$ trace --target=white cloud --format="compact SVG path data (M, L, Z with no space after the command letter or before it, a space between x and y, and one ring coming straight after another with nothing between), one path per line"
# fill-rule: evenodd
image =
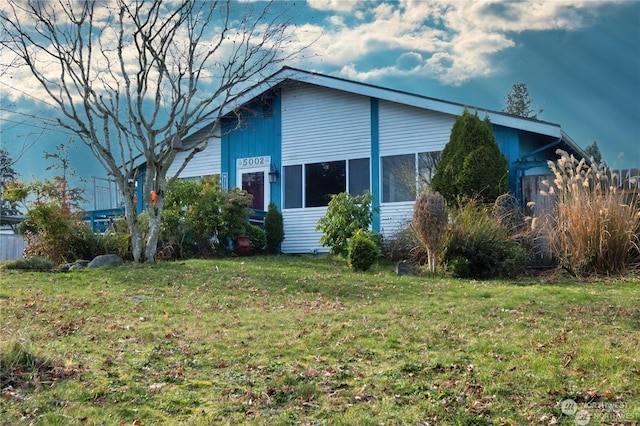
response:
M307 4L312 8L319 10L326 11L330 11L349 12L353 10L359 6L363 2L354 0L307 0Z
M605 4L610 7L611 3L590 1L536 2L507 2L485 1L472 2L454 1L427 2L420 0L404 0L397 3L372 3L337 0L313 0L308 3L319 9L334 11L333 15L326 21L322 38L310 47L323 63L341 67L340 75L360 80L368 80L390 75L404 75L408 72L414 73L419 70L427 77L435 78L445 84L458 85L471 79L489 75L498 71L492 60L492 55L515 47L514 35L525 31L572 30L580 28ZM386 55L395 55L395 59L379 65L367 65L368 58ZM413 60L421 56L422 64L407 69L406 56L410 52ZM357 15L362 19L347 19Z

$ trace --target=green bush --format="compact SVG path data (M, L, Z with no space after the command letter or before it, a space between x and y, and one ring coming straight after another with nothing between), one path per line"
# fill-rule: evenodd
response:
M247 233L246 229L249 225L250 207L252 204L252 196L245 191L233 187L230 191L225 194L224 202L221 209L220 223L217 234L219 243L219 247L222 251L226 246L229 239L235 242L238 237Z
M499 221L484 207L474 202L470 202L454 212L451 224L448 229L444 247L444 259L449 269L455 276L463 278L485 279L495 277L508 277L516 275L524 269L526 257L524 250L510 235L508 229L502 227Z
M319 242L324 246L330 247L331 254L346 255L348 241L358 229L368 229L372 221L372 216L371 205L373 198L371 194L356 196L346 193L341 193L332 196L325 216L319 219L316 230L324 232Z
M56 263L44 257L34 256L29 258L15 260L7 263L4 268L11 270L40 271L43 272L53 271L56 267Z
M487 118L483 121L475 114L471 114L466 108L462 115L457 117L452 129L450 139L442 152L442 156L431 182L431 189L443 195L449 205L453 205L459 198L464 201L475 199L485 202L494 202L496 198L508 190L508 164L506 158L500 150L495 140L491 124Z
M21 224L20 229L25 235L27 242L25 253L26 257L41 256L58 263L75 261L77 259L85 259L94 257L98 252L98 245L97 240L88 225L81 221L54 202L48 203L38 203L27 212L27 219Z
M366 230L357 230L353 236L349 240L347 248L347 261L350 267L357 271L367 271L373 266L381 255L379 247L367 234Z
M161 243L163 247L176 247L173 257L184 257L196 254L207 253L211 247L211 238L218 233L221 226L222 218L221 209L225 199L225 194L222 190L217 179L204 179L199 182L184 180L176 180L171 183L167 191L162 219L162 230Z
M259 254L264 252L267 241L266 233L263 229L258 226L250 224L246 228L246 232L250 239L252 247L253 252Z
M123 259L132 259L130 244L130 238L128 232L115 232L113 233L106 233L105 235L98 237L99 253L97 254L113 254L117 255Z
M278 209L275 203L271 202L269 205L264 221L264 229L266 233L266 252L272 254L277 254L280 250L280 245L284 239L285 235L284 232L283 217L281 213Z

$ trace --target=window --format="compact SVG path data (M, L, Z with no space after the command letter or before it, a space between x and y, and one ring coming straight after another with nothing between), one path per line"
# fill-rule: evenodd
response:
M292 166L285 166L283 171L284 191L284 208L302 208L302 165L294 165Z
M423 190L430 184L433 177L435 173L436 169L441 157L441 151L436 151L432 152L424 152L418 154L418 186L419 190Z
M421 191L428 186L432 179L441 156L441 152L436 151L414 154L408 154L384 157L382 158L383 194L382 201L386 203L393 202L414 201L416 196L416 188Z
M344 161L323 162L301 165L283 166L284 194L284 208L320 207L327 206L331 199L331 196L346 191L348 187L350 193L354 195L361 195L370 192L370 158L363 158Z
M348 164L349 170L349 193L352 195L362 195L370 192L370 181L369 158L359 159L349 160Z
M382 198L383 203L394 202L411 201L415 200L415 159L415 154L407 154L403 155L390 156L382 158L382 175L383 179Z
M327 206L333 195L346 191L346 172L345 161L328 162L314 163L305 165L305 207L312 207Z

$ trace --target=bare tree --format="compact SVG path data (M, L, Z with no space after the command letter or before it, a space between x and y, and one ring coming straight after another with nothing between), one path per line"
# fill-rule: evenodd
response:
M115 180L122 193L135 261L154 261L159 234L164 195L168 181L167 172L176 156L180 138L204 123L211 124L211 135L220 128L221 113L235 96L260 82L273 67L301 52L292 39L292 27L272 3L254 11L255 4L226 1L111 0L106 2L63 0L46 2L35 0L10 0L0 14L2 28L1 47L19 59L20 65L32 74L61 114L57 124L78 136ZM146 164L144 201L149 215L149 227L146 240L136 213L134 180L140 163ZM206 147L209 136L197 144L179 167L180 172L192 158ZM149 189L154 189L158 197L152 205Z

